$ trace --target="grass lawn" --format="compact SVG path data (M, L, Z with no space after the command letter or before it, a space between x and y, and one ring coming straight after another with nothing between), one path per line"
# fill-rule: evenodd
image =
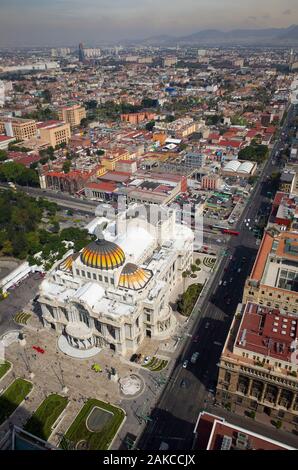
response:
M11 363L10 363L6 361L2 364L1 362L0 367L0 379L5 375L8 370L10 370L11 366Z
M47 440L52 432L52 427L60 415L66 407L68 399L57 394L52 394L45 399L31 417L26 424L24 429L34 435L42 439Z
M123 422L125 415L123 410L107 403L94 399L89 399L83 407L73 422L63 438L60 445L63 449L75 448L77 443L84 440L87 444L89 450L104 450L108 449L122 422ZM94 407L98 407L113 414L111 418L104 426L100 432L92 432L87 429L86 424L86 420Z
M0 397L0 424L2 424L15 410L24 399L28 395L31 390L33 386L31 382L25 380L20 378L18 378L8 387Z

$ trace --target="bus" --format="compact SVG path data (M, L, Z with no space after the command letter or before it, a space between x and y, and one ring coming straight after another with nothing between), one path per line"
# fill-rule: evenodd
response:
M240 232L233 230L227 229L223 229L223 233L226 234L234 235L235 236L239 236L240 234Z
M237 236L241 233L239 232L234 230L228 229L228 228L217 225L213 225L212 228L218 231L221 231L221 233L226 234Z

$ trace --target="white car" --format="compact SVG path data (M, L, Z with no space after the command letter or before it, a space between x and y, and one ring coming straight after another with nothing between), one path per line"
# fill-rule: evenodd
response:
M183 363L182 367L186 369L188 366L188 360L185 360Z
M144 365L148 364L150 360L150 356L146 356L144 359L143 363Z

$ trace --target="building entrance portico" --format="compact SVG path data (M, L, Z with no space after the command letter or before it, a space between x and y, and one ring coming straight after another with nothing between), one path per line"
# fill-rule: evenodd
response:
M65 329L65 335L69 344L74 347L81 349L91 349L94 345L94 339L92 331L85 323L81 322L69 322Z

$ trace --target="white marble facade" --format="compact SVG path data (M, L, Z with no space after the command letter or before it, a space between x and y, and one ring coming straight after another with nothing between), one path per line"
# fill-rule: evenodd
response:
M125 222L126 213L115 222L103 219L99 222L104 229L97 239L78 253L69 252L64 258L55 264L42 283L40 289L39 302L41 307L44 326L55 330L65 336L71 347L85 350L96 347L109 348L123 355L135 353L145 337L165 339L174 332L176 320L169 303L169 297L173 289L182 279L182 272L190 268L193 258L193 234L190 228L175 222L175 213L167 209L163 211L163 217L153 223L148 221L148 217L131 217Z

